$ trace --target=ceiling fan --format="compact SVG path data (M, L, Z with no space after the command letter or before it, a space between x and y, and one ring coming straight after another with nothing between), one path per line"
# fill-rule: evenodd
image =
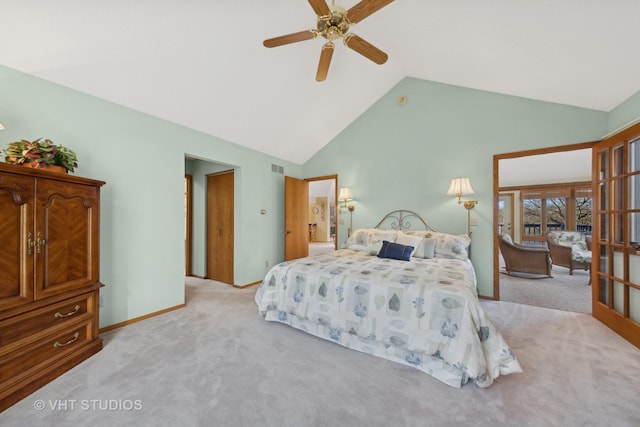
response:
M377 64L384 64L388 58L387 54L355 34L349 32L350 26L355 24L394 1L392 0L363 0L347 10L335 4L335 0L330 7L325 0L307 0L317 15L317 29L312 29L268 39L263 42L264 47L270 48L307 40L314 39L319 35L327 39L322 48L316 76L316 80L320 82L326 79L335 46L333 42L341 37L345 45Z

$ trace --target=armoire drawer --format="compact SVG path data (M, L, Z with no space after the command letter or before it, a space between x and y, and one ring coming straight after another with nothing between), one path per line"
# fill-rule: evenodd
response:
M66 300L35 310L10 318L0 322L0 348L52 327L57 326L74 321L85 314L92 306L95 293L86 294Z
M79 349L92 340L91 333L93 326L93 318L88 320L69 325L69 327L48 336L35 343L23 346L3 356L0 363L0 390L6 381L15 381L21 379L21 377L30 375L55 360Z

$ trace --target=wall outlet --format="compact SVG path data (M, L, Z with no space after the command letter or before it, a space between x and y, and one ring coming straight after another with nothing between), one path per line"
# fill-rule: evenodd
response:
M99 307L102 308L104 307L104 297L105 296L101 295L99 297Z
M470 218L470 225L473 226L478 226L479 224L479 219L477 218L472 218L474 217Z
M269 266L269 261L267 260L265 260L265 268L268 268Z

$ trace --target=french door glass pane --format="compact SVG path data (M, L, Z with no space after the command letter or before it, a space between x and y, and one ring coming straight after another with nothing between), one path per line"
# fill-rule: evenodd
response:
M630 177L630 188L629 209L640 209L640 174L637 174Z
M546 225L548 230L566 230L566 198L547 198L546 201Z
M640 213L629 213L630 223L630 244L637 248L635 249L640 249Z
M609 214L601 214L600 217L600 240L603 241L609 241Z
M623 242L623 220L624 216L621 212L616 214L612 214L613 224L613 243L622 244Z
M624 183L623 178L617 178L612 181L614 198L612 209L617 210L622 210L624 207L624 195L623 188L624 190L623 183Z
M634 288L629 288L630 312L630 318L634 321L640 323L640 291Z
M623 253L619 251L615 251L613 255L613 268L612 275L616 278L620 280L624 280L624 257Z
M599 209L602 210L608 210L609 206L608 194L609 194L609 182L599 183L600 199L600 204Z
M629 281L635 284L640 285L640 256L629 254Z
M606 277L599 276L598 285L598 301L602 303L603 304L608 305L609 303L609 298L608 285L609 281Z
M640 171L640 138L634 140L629 143L630 169L630 172Z
M542 217L541 213L542 199L523 199L523 235L542 235L541 226L541 221Z
M624 173L623 152L623 146L621 145L613 148L613 163L614 161L613 170L613 176L618 176Z
M613 309L620 314L624 314L624 285L620 282L613 280Z
M600 253L599 256L599 260L595 260L597 263L598 272L599 271L609 275L608 249L608 246L604 245L600 245L599 248Z
M608 150L604 150L606 151L601 152L599 158L599 167L600 175L598 179L602 180L610 177L609 168L608 158L609 158L608 154L609 154Z

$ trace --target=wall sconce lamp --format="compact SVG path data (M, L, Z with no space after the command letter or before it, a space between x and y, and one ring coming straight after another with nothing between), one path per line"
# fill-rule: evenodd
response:
M5 127L1 124L3 123L0 123L0 130L3 130L4 128Z
M348 230L348 238L351 234L352 228L352 216L355 209L354 205L347 205L347 201L352 201L353 199L350 189L347 187L342 187L339 191L338 200L344 203L338 208L342 209L347 208L350 214L350 218Z
M469 178L453 178L451 182L447 195L452 196L458 196L458 204L462 204L467 209L467 213L468 235L470 236L472 233L470 226L470 210L474 208L478 202L477 200L462 200L461 197L468 195L473 195L474 193L469 181Z

